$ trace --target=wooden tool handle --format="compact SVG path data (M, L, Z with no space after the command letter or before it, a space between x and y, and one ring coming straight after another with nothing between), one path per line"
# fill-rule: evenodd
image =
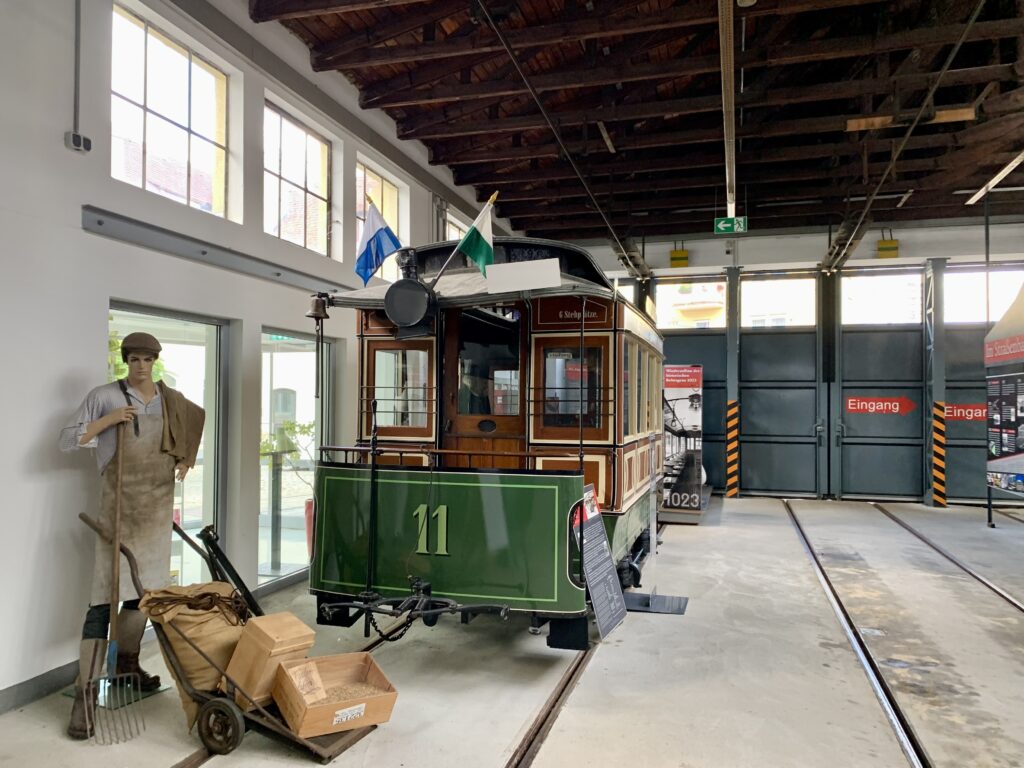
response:
M125 436L125 421L117 425L116 472L114 516L112 528L111 543L112 560L111 569L110 628L110 640L116 643L117 633L117 618L119 605L121 515L123 467L123 444Z

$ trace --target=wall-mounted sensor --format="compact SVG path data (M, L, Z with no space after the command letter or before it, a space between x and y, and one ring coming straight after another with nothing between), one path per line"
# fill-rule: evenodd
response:
M91 139L75 131L69 131L64 134L64 143L67 148L74 151L86 153L91 151L92 144Z

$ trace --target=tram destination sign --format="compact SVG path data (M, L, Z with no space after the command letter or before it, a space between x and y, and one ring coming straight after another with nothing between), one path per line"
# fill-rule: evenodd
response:
M728 217L714 218L713 234L727 234L746 233L748 230L748 220L746 216L740 216L736 217Z

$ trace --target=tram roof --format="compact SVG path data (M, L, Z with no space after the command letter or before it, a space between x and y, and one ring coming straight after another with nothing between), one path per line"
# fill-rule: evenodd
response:
M459 252L454 254L453 260L434 287L440 307L460 307L533 298L543 296L582 295L606 298L614 296L614 287L587 250L571 244L549 239L521 237L495 237L494 242L494 264L523 263L548 259L558 259L562 285L548 288L489 293L489 284L476 265ZM421 280L430 282L458 245L458 241L445 241L415 248L418 272ZM390 284L380 284L331 296L331 305L364 309L381 309Z
M548 296L572 295L608 298L614 295L611 286L599 285L592 281L561 273L561 286L521 291L489 292L487 280L475 266L470 268L447 269L434 287L439 307L444 308L467 307ZM362 309L383 309L385 294L392 284L386 283L333 295L330 302L332 306Z

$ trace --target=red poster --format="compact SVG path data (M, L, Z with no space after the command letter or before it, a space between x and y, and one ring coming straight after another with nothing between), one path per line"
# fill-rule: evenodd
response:
M670 365L664 365L664 387L666 390L673 389L698 389L702 388L702 366Z

